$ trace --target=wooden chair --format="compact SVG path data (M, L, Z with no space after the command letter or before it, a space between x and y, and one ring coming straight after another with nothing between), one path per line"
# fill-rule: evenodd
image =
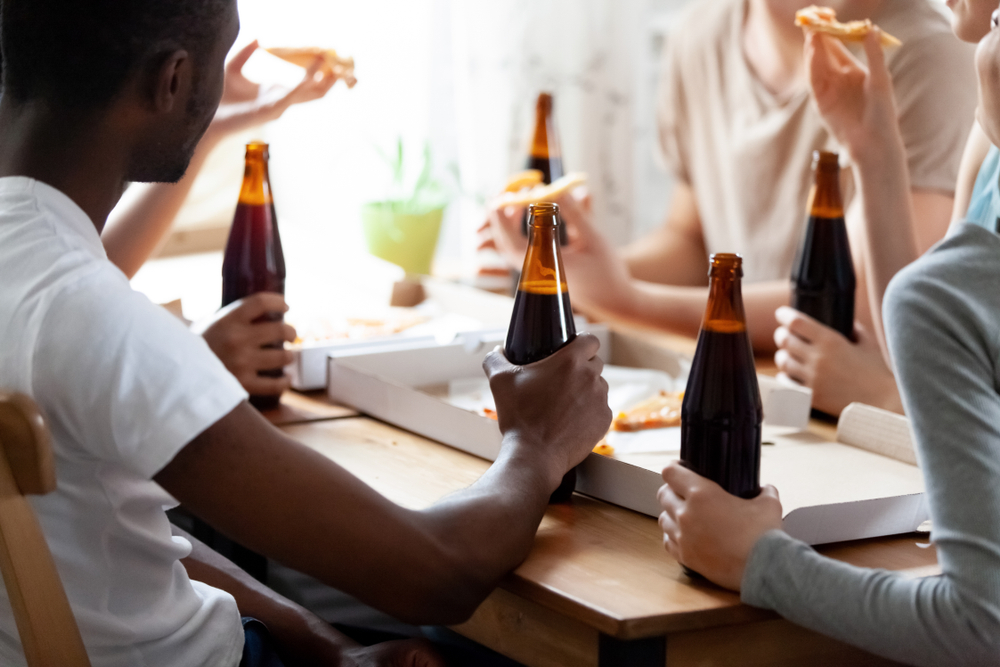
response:
M27 396L0 391L0 567L29 667L91 667L83 643L55 565L39 524L24 494L44 494L56 489L54 463L49 434L35 403Z

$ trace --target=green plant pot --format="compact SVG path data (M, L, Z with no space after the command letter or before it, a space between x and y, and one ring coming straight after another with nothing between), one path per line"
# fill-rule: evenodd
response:
M418 214L402 212L392 202L374 202L362 206L362 224L369 252L373 255L398 265L409 274L429 275L439 235L444 207L432 209Z

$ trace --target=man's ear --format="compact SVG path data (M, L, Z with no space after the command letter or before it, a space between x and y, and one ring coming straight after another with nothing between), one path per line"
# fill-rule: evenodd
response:
M162 113L168 113L172 111L180 100L186 100L190 94L192 73L190 56L186 50L178 50L169 54L162 62L154 74L153 83L153 102L155 110Z

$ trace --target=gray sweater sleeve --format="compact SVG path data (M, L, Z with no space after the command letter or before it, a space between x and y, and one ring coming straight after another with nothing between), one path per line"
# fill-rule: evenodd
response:
M749 604L774 610L791 621L894 660L918 665L1000 665L1000 401L998 367L1000 324L1000 236L972 225L963 225L927 255L900 273L891 283L884 302L887 332L906 411L911 418L926 487L942 575L918 580L887 571L861 569L824 558L807 546L778 531L765 534L753 548L743 579L742 600Z

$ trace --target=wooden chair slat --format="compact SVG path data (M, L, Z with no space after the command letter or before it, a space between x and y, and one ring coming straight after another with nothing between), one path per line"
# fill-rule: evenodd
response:
M48 432L33 401L25 396L0 392L0 567L29 667L91 667L85 648L52 557L37 519L24 493L45 493L55 488L54 463Z

